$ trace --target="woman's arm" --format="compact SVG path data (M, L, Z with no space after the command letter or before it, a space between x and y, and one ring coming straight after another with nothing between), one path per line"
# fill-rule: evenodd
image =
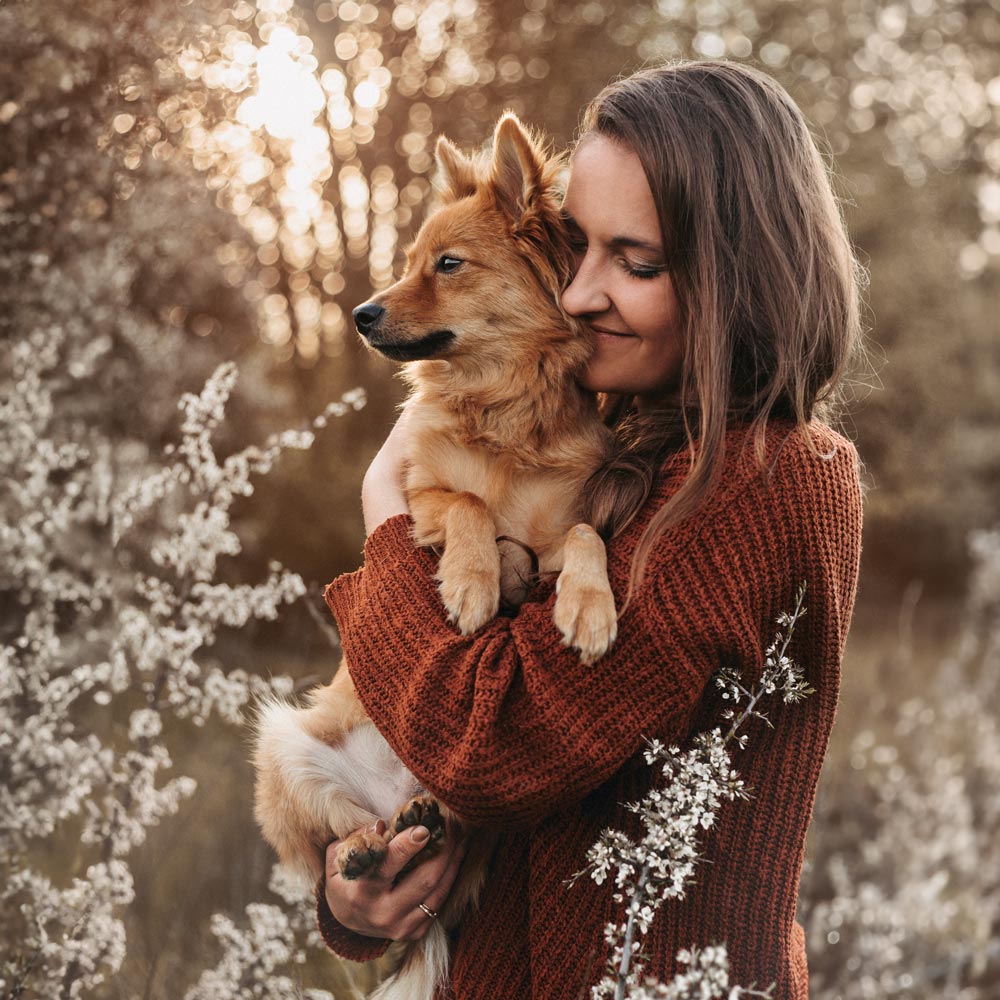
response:
M419 781L470 823L498 828L524 828L597 788L641 748L644 735L682 740L709 678L730 644L741 659L759 656L757 616L748 614L746 593L733 603L730 625L712 635L702 626L706 602L720 598L695 583L680 602L671 597L692 582L683 568L680 580L654 579L620 623L618 640L609 654L592 666L582 666L576 653L564 647L553 621L554 592L544 602L525 604L515 619L497 618L472 636L462 637L447 621L433 577L436 567L433 555L412 545L409 518L397 515L379 526L367 540L365 569L337 580L327 588L326 598L339 623L346 656L359 697L374 722Z
M403 486L404 459L408 438L407 413L404 409L389 435L376 455L365 475L362 486L362 503L366 538L389 517L409 512Z
M434 579L436 558L411 543L409 517L394 515L374 529L367 542L365 568L334 581L324 595L337 620L357 693L375 724L418 779L469 822L499 828L526 827L597 788L641 748L646 735L682 742L712 673L724 664L758 670L776 613L788 606L801 579L809 583L811 604L839 614L852 590L861 519L855 451L845 441L832 461L822 461L795 440L784 450L767 489L753 463L733 463L727 480L707 509L664 537L654 550L645 583L619 623L619 636L611 652L591 667L581 665L575 652L564 647L552 619L555 594L545 587L513 619L497 618L472 635L463 637L447 622Z

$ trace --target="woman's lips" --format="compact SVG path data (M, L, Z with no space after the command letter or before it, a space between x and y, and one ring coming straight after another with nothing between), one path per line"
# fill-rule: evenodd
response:
M617 339L630 338L634 337L634 334L593 326L591 329L595 334Z

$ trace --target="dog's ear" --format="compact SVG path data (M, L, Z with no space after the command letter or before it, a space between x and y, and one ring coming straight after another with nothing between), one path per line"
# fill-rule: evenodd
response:
M437 184L443 202L455 201L474 194L477 189L475 164L444 136L439 136L435 149L435 157L438 168Z
M546 155L512 111L507 111L499 120L494 133L493 156L490 174L490 185L499 206L516 222L535 207L543 192L544 186Z

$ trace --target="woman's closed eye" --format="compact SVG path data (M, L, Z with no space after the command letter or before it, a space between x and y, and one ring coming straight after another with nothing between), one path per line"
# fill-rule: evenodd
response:
M631 260L627 255L615 255L615 261L629 276L642 280L647 280L655 278L663 274L666 270L665 265ZM564 221L567 231L567 241L570 252L576 256L581 257L588 252L589 242L586 236L576 223L564 216Z
M578 228L570 227L567 232L567 244L572 253L581 254L585 253L588 247L588 241L585 235Z
M666 270L665 265L656 265L639 262L634 263L624 256L617 259L621 265L630 276L644 280L653 279L663 274Z

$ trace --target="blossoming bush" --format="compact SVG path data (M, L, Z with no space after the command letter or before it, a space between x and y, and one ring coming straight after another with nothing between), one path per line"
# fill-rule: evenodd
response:
M136 893L129 863L152 829L197 791L190 776L167 776L173 763L164 724L180 717L202 728L214 720L239 725L244 707L255 694L291 692L292 679L227 668L208 655L222 629L240 629L253 619L271 619L306 591L302 578L273 562L265 581L235 584L220 581L219 558L238 555L242 546L228 519L235 498L253 493L252 477L267 474L283 450L309 448L315 428L364 404L364 394L351 390L314 420L309 431L287 432L220 458L211 441L237 377L234 365L221 365L199 394L185 394L180 439L161 463L142 463L121 476L104 428L78 419L72 390L100 371L101 350L55 326L4 346L0 403L0 479L5 520L0 542L0 598L4 609L0 664L0 996L88 997L122 966L128 942L125 920ZM188 995L194 999L299 995L281 967L303 961L303 943L313 934L301 893L277 876L270 885L291 907L260 904L247 908L248 932L221 914L211 928L225 947L220 966L204 974ZM146 561L130 567L122 565L130 534L155 512ZM330 995L310 990L309 1000Z
M806 930L811 972L811 995L818 1000L866 1000L891 996L969 1000L994 996L1000 976L1000 854L996 849L996 832L1000 825L1000 718L996 709L1000 688L1000 530L974 532L970 539L974 568L957 647L929 678L921 673L919 690L906 691L906 677L895 679L902 691L889 691L889 719L872 719L848 741L849 775L827 773L821 781L808 868L801 885L800 919Z

